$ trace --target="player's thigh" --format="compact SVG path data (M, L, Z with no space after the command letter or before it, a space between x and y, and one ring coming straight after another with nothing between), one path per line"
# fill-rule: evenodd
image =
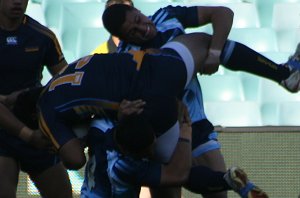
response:
M13 158L2 156L0 156L0 197L3 198L12 198L16 197L17 184L18 182L19 168L17 163Z
M172 40L175 41L179 42L183 44L187 47L193 58L195 65L196 68L195 69L196 72L198 72L202 69L199 67L203 66L203 64L207 55L211 39L211 38L208 34L202 33L192 33L188 34L184 34L177 37Z
M34 175L30 175L30 177L33 181L43 197L52 198L71 198L72 196L72 189L69 177L67 171L63 165L61 164L63 163L59 163L47 169L39 174Z
M225 172L226 171L226 167L223 155L222 154L220 149L213 149L215 150L210 150L197 157L193 158L193 165L201 165L206 166L216 171L221 171Z
M196 165L200 165L208 167L213 170L216 171L226 171L225 161L220 149L221 149L221 145L218 141L218 133L212 130L211 131L210 123L207 119L196 122L194 122L192 126L193 132L193 141L193 148L192 152L193 160L193 166Z
M181 187L156 187L154 188L150 188L151 197L154 198L181 198Z
M84 149L79 139L78 138L73 138L66 142L59 150L59 155L61 160L66 168L72 170L78 170L84 166L86 162L86 157L84 151Z

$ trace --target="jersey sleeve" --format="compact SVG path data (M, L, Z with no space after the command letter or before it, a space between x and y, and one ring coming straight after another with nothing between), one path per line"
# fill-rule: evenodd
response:
M43 64L47 66L49 68L53 67L64 66L66 65L66 61L57 38L55 34L50 30L49 30L47 34L46 34L48 42L47 47L46 45L45 51L44 53L46 54L44 60Z
M188 28L197 27L199 23L198 22L198 14L197 7L195 6L188 7L184 6L168 6L162 9L164 9L167 11L170 16L170 18L176 18L181 23L184 28Z
M153 161L145 160L136 160L129 157L123 156L114 151L108 153L108 174L113 186L113 189L117 190L119 193L124 191L124 192L130 189L133 189L133 187L145 185L146 186L157 186L160 184L161 170L161 164L157 163Z

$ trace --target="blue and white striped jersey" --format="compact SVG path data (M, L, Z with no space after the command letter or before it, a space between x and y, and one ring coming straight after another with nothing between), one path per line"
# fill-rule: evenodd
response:
M178 6L169 6L160 9L151 16L148 17L153 21L157 29L157 35L152 39L148 41L141 46L131 44L121 41L118 47L118 52L122 52L130 50L137 50L151 48L159 48L163 45L177 36L185 33L185 28L190 28L199 26L198 21L198 14L197 7L193 6L192 7ZM197 78L194 78L189 84L186 88L183 98L183 102L187 105L193 123L207 118L206 117L203 105L203 100L201 88Z

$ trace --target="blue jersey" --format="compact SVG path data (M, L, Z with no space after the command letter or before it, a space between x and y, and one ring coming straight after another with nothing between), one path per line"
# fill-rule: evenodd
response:
M59 44L53 32L30 17L25 15L25 16L20 26L15 31L7 31L0 28L0 94L9 94L14 91L30 87L36 87L41 86L42 71L44 66L51 67L65 65L66 63ZM33 171L43 171L59 162L57 156L49 153L47 150L42 150L34 148L17 137L7 134L4 129L0 129L0 156L12 157L19 162L21 170L29 173ZM24 105L29 105L25 102L24 100ZM27 124L27 122L21 119L21 120Z
M157 186L160 184L161 164L146 159L140 160L136 160L127 156L122 155L116 150L116 146L114 143L112 129L114 125L109 120L102 119L92 122L87 141L89 145L89 159L85 171L85 179L81 191L81 198L94 197L101 198L105 198L128 195L128 197L138 197L140 188L140 185L151 186Z
M177 6L175 7L171 6L167 6L167 7L159 9L155 14L149 17L155 25L157 29L157 35L152 39L140 46L134 45L121 41L118 47L118 52L126 51L134 49L135 50L151 48L159 48L163 45L177 36L185 33L185 28L190 28L198 26L198 16L197 7L185 7ZM186 88L183 98L183 102L187 105L193 123L207 118L204 112L202 94L200 85L196 77L194 80L192 80Z

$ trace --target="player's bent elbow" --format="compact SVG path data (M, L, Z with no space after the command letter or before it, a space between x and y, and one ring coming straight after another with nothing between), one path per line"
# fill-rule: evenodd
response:
M228 7L220 6L220 10L221 8L224 14L225 12L225 15L231 17L233 20L234 14L233 10Z

